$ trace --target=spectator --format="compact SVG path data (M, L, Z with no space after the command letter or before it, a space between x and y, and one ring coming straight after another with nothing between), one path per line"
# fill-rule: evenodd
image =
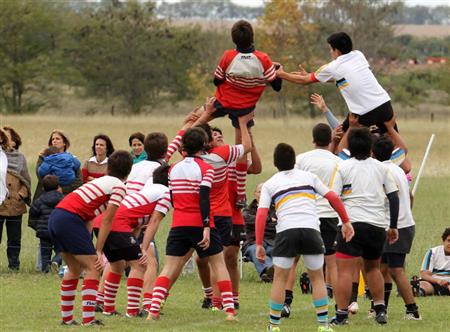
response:
M423 296L436 295L445 295L450 296L450 227L444 230L442 237L443 244L430 249L429 249L425 255L420 273L421 280L420 281L420 290L419 294Z
M58 180L61 185L68 185L74 181L76 177L76 174L79 169L81 165L77 158L76 158L67 152L59 152L57 148L53 146L48 148L44 152L44 159L42 163L38 169L38 174L41 179L47 175L56 175L58 178Z
M62 189L59 185L58 177L54 175L46 175L42 181L43 187L45 191L41 196L32 203L29 213L31 223L36 231L36 235L40 240L41 264L41 271L45 273L49 272L50 265L55 266L55 270L57 271L59 267L59 254L52 243L48 228L48 220L51 213L59 202L63 199ZM51 258L52 250L55 251L55 256L52 261Z
M144 152L144 144L145 136L141 132L137 132L132 134L129 138L129 145L132 149L131 153L133 157L133 164L139 163L140 161L147 160L147 154L145 150Z
M6 182L7 167L8 163L5 151L8 147L9 146L8 139L5 133L1 130L0 131L0 204L3 203L3 202L7 195L8 191L7 187Z
M82 168L83 183L89 182L95 178L99 178L107 174L107 162L108 158L114 151L114 147L111 140L107 135L100 134L95 136L93 140L92 151L92 157L85 162Z
M48 147L52 146L56 148L59 153L66 152L70 146L70 142L66 135L62 131L58 130L54 130L51 134L48 143ZM81 172L79 168L76 172L74 181L67 185L60 184L64 195L66 195L71 192L77 188L82 184ZM37 186L33 197L33 201L37 199L43 192L42 177L37 174L38 178ZM38 173L39 166L43 163L44 159L44 150L39 156L36 165L36 173Z
M0 130L2 136L1 141L4 152L0 152L5 154L7 161L7 170L6 174L0 174L2 184L0 186L6 186L6 196L0 208L0 242L2 236L3 224L6 224L7 234L7 246L8 268L15 271L19 270L20 264L19 258L21 246L21 239L22 217L26 210L26 204L29 204L31 193L31 181L25 157L18 149L21 144L21 139L17 132L11 127L4 127L2 131ZM3 172L4 160L3 159L1 168Z
M277 222L275 210L273 206L270 208L266 223L263 245L266 251L266 256L264 264L256 258L255 229L255 221L261 190L263 183L257 185L254 193L255 199L243 211L243 215L245 223L246 241L244 242L242 250L245 256L252 261L262 281L267 282L272 282L274 269L273 266L271 254L275 239L276 231L275 227Z

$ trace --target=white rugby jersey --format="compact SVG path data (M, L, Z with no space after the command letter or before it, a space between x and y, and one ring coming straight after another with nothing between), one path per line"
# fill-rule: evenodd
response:
M445 255L444 247L445 246L442 245L429 249L425 255L424 259L422 264L421 271L429 271L432 273L433 277L446 280L450 282L450 255L448 256Z
M409 191L409 184L406 175L402 169L389 160L382 162L388 168L392 175L396 183L399 190L398 197L399 195L399 202L398 229L409 227L415 225L415 222L412 215L411 206L410 196ZM390 221L390 215L389 204L387 198L385 200L386 221L388 225Z
M325 186L315 174L309 172L296 169L278 172L265 182L262 188L258 208L269 208L273 202L276 210L277 220L276 229L277 233L294 228L311 228L319 231L319 221L316 209L316 192L320 195L324 196L331 190Z
M61 208L78 215L85 221L90 221L97 215L105 211L108 204L119 206L126 194L126 188L124 183L119 178L107 175L100 178L97 178L81 186L66 196L57 206L57 208Z
M308 171L318 176L319 178L324 184L329 185L333 173L337 165L342 160L328 150L318 148L298 155L296 159L296 167L301 170ZM327 199L324 198L320 195L316 195L317 211L319 218L335 218L339 216L330 205Z
M385 204L386 194L397 191L398 189L394 179L386 166L382 163L372 158L368 158L364 160L358 160L354 157L339 163L332 177L330 186L336 193L340 195L343 201L351 222L364 222L379 227L385 228L390 225L386 223L385 208Z
M140 162L133 165L129 175L126 182L127 190L127 194L138 192L143 189L148 180L150 184L153 183L153 174L154 170L158 168L161 164L155 161L144 160Z
M350 112L360 115L364 115L379 106L391 100L389 95L381 86L370 69L370 66L362 52L355 50L349 53L341 55L331 62L321 67L314 73L314 77L321 82L327 82L334 79L336 86L344 98Z

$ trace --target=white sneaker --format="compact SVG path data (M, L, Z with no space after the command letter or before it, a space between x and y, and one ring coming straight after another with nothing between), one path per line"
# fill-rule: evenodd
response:
M357 314L359 310L359 306L357 302L352 302L348 307L349 314L350 313L354 315Z

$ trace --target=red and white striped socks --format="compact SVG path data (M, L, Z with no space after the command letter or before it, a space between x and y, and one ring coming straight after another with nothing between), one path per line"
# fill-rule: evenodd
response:
M96 301L97 305L103 307L104 303L104 292L99 290L98 289L97 294Z
M170 285L170 279L164 276L159 276L156 280L154 286L152 294L153 295L151 304L150 313L151 314L153 318L158 318L160 313L161 304L162 302L166 297L167 296Z
M240 201L244 201L245 203L246 197L246 186L247 166L248 168L247 163L237 163L236 166L237 189L237 200Z
M142 291L143 283L143 279L137 278L128 278L127 283L128 299L127 314L130 316L134 316L138 315L140 307L140 299Z
M103 312L107 313L111 313L115 311L115 307L116 297L118 290L120 284L121 276L120 274L116 274L110 271L106 277L104 284L104 307Z
M202 287L204 293L204 297L208 299L212 299L213 295L213 288L211 287Z
M63 322L67 324L71 323L73 320L73 313L74 303L77 285L78 283L78 279L67 280L63 279L61 285L60 295L61 297L61 313Z
M147 292L143 294L143 307L146 311L150 311L152 299L152 294L151 292Z
M236 304L239 304L239 292L234 292L233 290L233 300L236 308Z
M96 298L99 281L95 279L84 279L82 290L82 323L87 324L95 319L95 314Z
M222 281L218 281L217 284L219 289L221 293L223 306L224 311L229 315L235 315L234 304L232 288L232 285L230 280L224 280Z

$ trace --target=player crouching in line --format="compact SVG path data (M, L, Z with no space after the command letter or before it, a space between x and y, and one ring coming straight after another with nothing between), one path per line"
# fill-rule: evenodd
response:
M61 312L63 325L79 325L73 318L73 310L77 285L81 272L85 270L82 292L82 325L103 325L100 321L95 319L96 296L100 273L103 267L102 252L104 244L110 230L113 218L120 203L125 196L126 188L124 183L132 167L132 155L125 151L116 151L108 159L107 175L85 184L66 196L57 206L49 218L49 230L52 241L68 266L68 270L63 277L61 287ZM101 211L105 211L95 248L92 242L89 222Z
M262 245L265 226L268 210L274 201L278 222L276 228L277 233L272 253L275 270L270 299L270 323L267 331L280 331L279 327L284 300L286 281L296 256L303 255L303 259L312 283L313 294L313 303L316 310L319 332L333 331L328 325L328 298L323 274L324 254L325 250L319 227L319 221L316 211L316 193L326 198L342 220L342 236L346 241L350 241L354 234L353 230L343 204L338 195L325 186L317 176L310 172L294 169L296 161L295 151L290 145L282 143L275 148L274 155L274 164L279 171L263 185L256 218L256 256L261 261L265 260L265 251Z
M128 195L123 199L115 215L110 232L105 242L103 251L110 264L110 272L105 276L104 299L104 305L103 314L108 316L115 315L121 315L116 311L115 302L121 278L127 266L131 267L127 282L128 298L127 317L137 317L140 313L140 299L144 283L144 275L146 268L151 276L151 288L156 277L157 265L155 256L150 246L160 222L170 209L171 205L167 179L169 166L160 166L153 173L153 183L146 186L139 191ZM98 234L102 216L100 215L94 221L94 232ZM139 246L138 235L141 229L146 226L142 247Z
M224 260L223 251L219 234L214 226L213 220L210 221L210 191L213 181L214 169L200 158L207 143L207 137L205 131L200 128L192 128L187 130L182 139L182 147L186 155L184 159L172 166L169 172L169 184L174 210L171 228L167 239L165 265L162 272L156 280L153 290L149 319L159 319L161 302L165 299L170 288L179 275L185 262L185 256L191 254L195 251L200 258L208 257L212 271L217 277L217 283L223 299L223 305L228 320L236 320L235 315L231 282Z

